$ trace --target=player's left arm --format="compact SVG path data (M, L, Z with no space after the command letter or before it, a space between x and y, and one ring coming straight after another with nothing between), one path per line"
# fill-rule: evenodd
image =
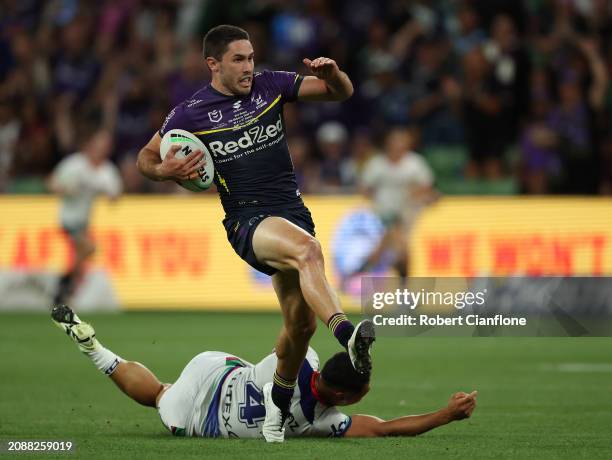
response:
M298 92L298 99L304 101L343 101L349 98L353 93L353 86L351 81L346 73L340 70L336 62L330 58L320 57L313 60L307 59L303 59L304 63L315 76L304 76Z
M470 417L476 405L476 391L469 394L461 392L452 395L447 406L437 411L420 415L406 416L387 421L368 415L353 415L351 424L346 433L345 437L372 437L395 436L415 436L457 420L461 420Z
M433 184L434 182L434 176L432 171L428 164L419 155L415 158L419 161L416 162L417 168L415 171L415 183L410 193L412 197L415 201L424 205L430 205L437 201L441 196L440 192L434 188Z
M422 185L414 187L411 191L411 195L414 200L424 205L429 205L434 203L441 198L441 193L431 185Z

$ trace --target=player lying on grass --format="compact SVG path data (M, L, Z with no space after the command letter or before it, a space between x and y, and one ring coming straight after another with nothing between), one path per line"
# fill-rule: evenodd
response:
M241 438L263 438L262 427L266 411L271 406L271 389L277 358L274 352L254 365L227 353L215 351L202 352L190 361L174 384L162 384L151 371L139 363L124 360L100 344L91 325L80 320L69 307L61 306L53 309L52 318L77 344L80 350L90 357L99 370L108 375L123 392L140 404L157 408L163 424L175 435L182 436ZM354 370L347 352L336 353L319 372L319 360L315 351L310 347L300 370L285 429L286 436L319 437L341 437L414 436L456 420L468 418L476 406L476 391L469 394L461 392L453 394L446 407L428 414L402 417L387 421L368 415L345 415L335 407L358 403L369 390L369 374L361 374Z

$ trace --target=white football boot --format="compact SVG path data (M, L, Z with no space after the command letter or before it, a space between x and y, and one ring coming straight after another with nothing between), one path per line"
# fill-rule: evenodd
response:
M280 409L273 403L271 392L272 392L273 382L268 382L263 387L263 392L264 404L266 413L262 429L262 433L266 441L270 443L275 442L280 443L284 442L284 436L285 432L284 425L284 418Z
M82 352L87 353L95 350L99 343L95 336L95 329L88 323L81 321L77 315L67 305L60 305L53 308L51 314L54 323L68 335L77 345Z
M372 344L375 340L375 331L374 324L369 320L362 320L355 328L347 344L347 349L353 366L358 373L365 374L371 372L372 366L372 362L370 352Z

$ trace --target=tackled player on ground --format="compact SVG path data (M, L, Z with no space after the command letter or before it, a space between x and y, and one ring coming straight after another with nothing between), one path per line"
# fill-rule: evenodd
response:
M172 384L161 383L154 374L140 363L125 360L103 346L97 338L91 325L82 321L67 305L53 308L52 319L77 345L80 351L90 358L99 370L110 377L119 388L133 400L143 405L157 408L163 424L173 435L180 436L239 438L263 438L262 429L266 411L274 406L271 400L271 388L278 358L273 352L254 365L227 352L209 351L198 354L186 366L177 380ZM446 407L431 413L401 417L386 421L374 416L361 414L347 415L337 407L358 403L370 390L370 374L356 373L346 352L339 352L326 362L320 371L317 353L310 347L299 371L297 388L292 397L289 416L284 429L288 437L357 437L414 436L454 421L470 417L476 405L476 391L469 393L459 392L452 395Z

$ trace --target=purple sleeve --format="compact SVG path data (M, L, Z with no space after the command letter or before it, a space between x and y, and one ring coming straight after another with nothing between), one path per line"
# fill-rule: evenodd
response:
M294 72L276 71L267 71L269 77L272 82L279 90L283 100L283 102L293 102L297 100L299 89L304 77Z
M190 117L188 113L186 112L184 104L179 104L173 109L169 113L166 117L159 131L160 136L163 137L166 132L173 129L182 129L190 132L195 130Z

